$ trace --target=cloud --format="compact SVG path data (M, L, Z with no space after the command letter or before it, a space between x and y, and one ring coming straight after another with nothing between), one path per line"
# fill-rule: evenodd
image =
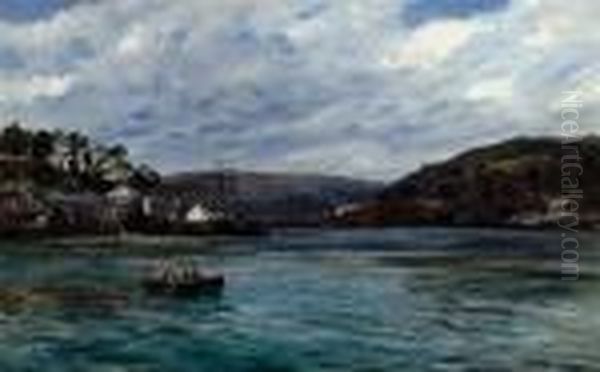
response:
M111 0L78 2L53 0L24 10L13 0L1 4L0 10L0 118L17 118L58 127L79 128L103 140L126 142L135 157L168 171L210 167L223 162L233 166L278 170L324 171L363 177L394 179L424 163L438 160L460 150L517 135L559 133L561 124L557 111L562 91L585 86L588 103L597 102L600 50L600 35L595 14L600 14L600 5L586 0L461 1L373 0L346 0L342 2L261 0ZM583 125L586 131L597 131L597 110L589 109Z
M35 75L23 80L10 80L0 81L0 102L9 102L14 101L29 104L40 98L59 98L65 95L73 84L73 78L70 76L45 76Z
M403 45L398 52L393 52L385 56L383 62L385 66L393 68L412 67L430 67L447 59L459 48L465 45L469 40L474 31L474 27L471 23L459 21L440 21L431 23L416 30L407 38L402 41Z
M506 102L510 102L514 97L514 82L511 78L504 77L500 78L493 78L489 80L481 81L469 88L466 93L466 99L474 101L483 101Z

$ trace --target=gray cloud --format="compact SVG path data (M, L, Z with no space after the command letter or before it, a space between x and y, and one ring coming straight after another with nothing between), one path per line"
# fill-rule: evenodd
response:
M399 16L411 2L388 0L329 2L322 1L228 0L214 1L110 0L65 8L49 16L18 24L0 21L0 115L5 119L16 117L38 124L79 128L105 140L127 142L136 157L159 165L166 170L205 168L226 160L231 166L279 170L324 171L375 178L395 178L423 163L440 159L456 151L519 134L557 133L561 128L555 112L562 89L584 89L590 106L597 102L600 84L599 56L600 35L595 24L600 7L586 0L574 0L566 4L559 0L515 2L500 9L479 9L464 16L439 10L417 27ZM586 118L586 131L598 130L594 117Z

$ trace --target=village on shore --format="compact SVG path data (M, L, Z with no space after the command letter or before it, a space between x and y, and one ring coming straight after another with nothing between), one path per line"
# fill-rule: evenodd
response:
M129 160L126 148L120 145L109 147L95 142L78 132L69 132L26 129L15 123L4 128L0 135L0 234L5 237L29 237L41 235L99 235L132 232L162 234L173 233L210 233L212 229L224 228L225 221L243 219L228 209L227 200L199 200L192 195L185 195L161 186L161 175L148 165L135 165Z

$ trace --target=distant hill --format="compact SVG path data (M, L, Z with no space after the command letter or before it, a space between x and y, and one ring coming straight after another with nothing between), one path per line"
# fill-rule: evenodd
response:
M364 225L439 224L456 225L500 225L535 226L554 223L561 195L561 159L572 152L562 148L560 138L517 138L502 143L469 151L444 162L427 166L388 186L374 199L338 219L345 223ZM581 216L583 223L596 224L600 222L600 137L591 136L583 139L579 144L580 159L573 159L583 167L584 172L580 180L585 199L581 203Z
M340 205L365 201L371 199L383 189L384 185L380 183L341 177L304 174L247 172L230 170L220 171L194 172L182 173L164 177L162 183L157 192L163 194L174 194L187 197L189 203L200 201L214 204L216 200L220 200L243 214L247 219L272 226L312 226L324 224L326 211Z

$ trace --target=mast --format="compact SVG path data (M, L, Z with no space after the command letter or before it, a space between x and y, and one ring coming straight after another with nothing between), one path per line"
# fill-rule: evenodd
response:
M224 161L220 161L218 166L217 177L217 200L218 206L227 220L233 220L235 216L233 212L234 203L233 198L237 191L236 178L235 172L226 166Z

